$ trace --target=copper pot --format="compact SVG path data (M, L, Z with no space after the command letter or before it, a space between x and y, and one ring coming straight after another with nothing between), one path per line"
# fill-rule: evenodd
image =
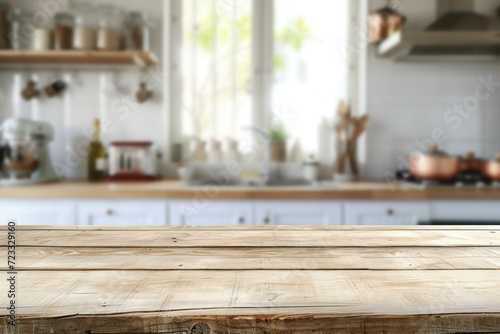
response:
M482 167L482 175L487 178L494 181L500 181L500 153L497 153L494 160L490 161L483 162Z
M369 38L370 42L377 42L386 39L395 33L402 30L407 18L390 6L386 6L376 11L369 16L369 32L370 30Z
M431 145L427 154L414 155L410 156L409 163L410 161L409 168L410 172L415 178L426 180L445 180L452 179L460 173L461 167L460 158L449 156L444 153L439 151L437 145Z
M476 158L474 152L468 152L465 158L460 161L460 171L461 173L472 174L478 174L482 173L482 171L484 163L483 161Z

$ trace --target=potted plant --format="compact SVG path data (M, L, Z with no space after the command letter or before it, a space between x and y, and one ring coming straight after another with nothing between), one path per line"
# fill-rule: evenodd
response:
M275 123L269 128L268 132L268 136L270 144L270 157L273 162L286 162L286 142L288 135L284 125L279 123Z

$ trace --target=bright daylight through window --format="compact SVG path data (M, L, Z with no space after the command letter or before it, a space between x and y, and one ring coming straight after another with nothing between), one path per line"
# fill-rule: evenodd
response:
M277 122L284 125L289 136L288 145L300 145L304 153L330 154L329 148L321 138L321 127L331 125L339 100L348 98L348 61L345 49L348 35L349 1L311 0L280 0L260 2L261 9L253 0L216 0L210 1L182 0L181 56L182 81L177 89L182 98L177 111L183 137L208 141L212 139L224 141L228 138L240 140L249 134L242 130L247 126L265 127ZM269 59L268 72L265 62L261 59ZM264 17L270 12L274 14L269 18Z

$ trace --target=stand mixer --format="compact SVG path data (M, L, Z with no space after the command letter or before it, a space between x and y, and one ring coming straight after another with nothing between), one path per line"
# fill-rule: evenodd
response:
M0 186L9 185L22 185L35 184L55 181L58 179L51 165L50 153L48 147L48 143L53 139L54 133L52 126L46 123L20 118L11 118L4 121L0 128L1 141L0 152Z

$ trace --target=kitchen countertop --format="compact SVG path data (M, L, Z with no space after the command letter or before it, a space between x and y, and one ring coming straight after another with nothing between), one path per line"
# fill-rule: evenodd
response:
M428 333L497 333L500 327L500 227L300 227L117 227L45 227L18 226L16 232L16 311L18 331L23 334L80 332L91 333L213 333L272 334L298 332L303 333ZM4 225L1 229L0 245L6 259L7 229ZM6 328L6 311L0 317L0 328ZM5 310L10 300L1 298L0 309ZM2 278L0 288L7 292L7 280ZM8 270L3 265L0 270L6 278Z
M386 182L358 182L332 183L316 187L227 187L205 186L187 186L176 180L165 180L156 182L140 183L107 183L65 182L25 186L7 187L0 187L0 199L122 199L191 199L197 197L218 200L231 199L235 200L256 199L295 199L299 200L328 199L379 200L426 200L439 199L462 200L500 200L500 187L487 187L483 188L469 187L458 188L454 187L423 187L416 185L391 184Z
M449 187L422 187L414 185L396 185L383 182L353 182L329 184L318 187L217 187L214 186L204 187L187 186L179 181L165 181L145 183L103 183L69 182L0 188L0 199L121 199L191 199L197 197L216 200L235 199L295 199L299 200L328 199L379 200L426 200L439 199L462 200L500 200L500 187L488 187L484 188L468 187L463 188Z

